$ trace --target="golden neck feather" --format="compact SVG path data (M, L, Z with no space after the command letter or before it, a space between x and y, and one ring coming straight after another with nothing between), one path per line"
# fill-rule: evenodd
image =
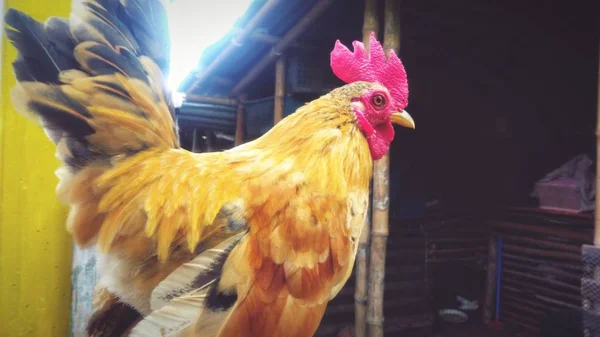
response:
M351 111L349 100L330 95L326 95L303 106L295 113L287 117L260 138L232 150L243 156L243 152L248 155L247 159L259 153L267 160L274 160L273 164L284 162L288 158L293 162L294 168L303 172L311 181L323 184L323 188L330 189L328 183L336 181L347 186L339 186L339 192L345 192L350 189L361 188L367 188L372 172L372 160L367 142L355 123L355 117Z

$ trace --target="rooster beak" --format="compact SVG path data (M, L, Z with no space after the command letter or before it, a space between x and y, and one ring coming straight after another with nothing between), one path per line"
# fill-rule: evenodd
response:
M404 110L400 112L395 112L391 114L391 119L392 123L401 126L413 129L415 129L415 123L413 119L408 113L408 112Z

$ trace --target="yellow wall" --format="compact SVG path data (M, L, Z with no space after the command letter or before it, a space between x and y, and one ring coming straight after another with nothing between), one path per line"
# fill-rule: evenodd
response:
M1 61L2 65L0 110L0 336L13 337L29 336L60 337L69 336L71 240L65 229L66 208L57 203L54 192L57 181L54 172L59 163L54 157L54 147L38 126L15 113L9 98L9 92L15 81L10 64L17 54L3 35ZM52 15L67 16L70 9L70 0L4 0L4 11L10 7L22 10L39 20L43 20Z

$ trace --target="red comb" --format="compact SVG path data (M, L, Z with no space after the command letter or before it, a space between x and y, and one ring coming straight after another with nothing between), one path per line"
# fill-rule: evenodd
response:
M353 42L354 52L352 52L337 39L334 49L331 53L331 67L336 76L346 83L349 83L357 81L378 82L388 89L394 101L394 107L401 111L408 105L408 89L407 76L403 65L400 59L396 56L394 51L390 50L389 56L386 63L386 57L383 49L380 43L376 38L374 33L370 34L370 55L368 55L362 42L356 41Z

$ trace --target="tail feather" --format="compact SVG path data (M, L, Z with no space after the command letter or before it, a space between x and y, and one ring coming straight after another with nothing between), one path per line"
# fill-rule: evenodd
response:
M168 73L169 69L170 42L166 10L160 1L132 0L121 0L124 10L128 17L133 18L129 22L129 26L139 45L141 54L150 58L155 62L164 74Z
M91 2L80 2L74 4L70 19L70 30L73 38L77 44L85 42L96 42L116 50L118 47L125 48L136 54L140 54L139 47L135 39L125 24L119 20L117 16L111 13L99 4Z
M147 79L147 75L144 70L138 58L126 49L120 49L118 54L111 48L93 41L87 41L81 43L75 48L74 53L75 57L82 69L92 75L106 75L118 73L127 76L143 80Z
M5 17L7 36L20 53L12 66L20 83L13 89L12 96L15 107L22 113L39 118L50 139L58 145L58 155L68 166L76 171L93 162L111 163L111 158L126 156L151 148L178 148L179 143L172 105L164 79L168 68L169 43L165 9L159 0L84 0L74 5L70 20L51 18L43 24L16 10L10 8Z
M75 59L73 55L73 51L75 46L74 42L70 34L69 27L69 21L65 19L56 17L50 17L44 24L44 29L46 32L49 39L58 53L64 57L70 68L76 67Z
M4 19L7 26L5 30L8 38L19 51L19 55L13 65L17 79L20 81L36 81L48 83L58 83L58 75L61 71L76 67L76 63L73 57L69 39L63 44L62 38L64 32L60 30L61 25L60 20L49 19L45 26L31 18L30 16L11 8L7 12ZM61 46L57 47L58 42ZM53 38L48 37L51 34Z

